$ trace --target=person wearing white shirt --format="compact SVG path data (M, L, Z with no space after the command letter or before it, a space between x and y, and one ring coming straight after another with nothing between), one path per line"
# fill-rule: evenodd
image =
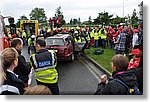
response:
M136 29L132 32L134 32L132 40L132 48L134 48L134 46L138 44L138 38L139 40L138 34L138 30Z

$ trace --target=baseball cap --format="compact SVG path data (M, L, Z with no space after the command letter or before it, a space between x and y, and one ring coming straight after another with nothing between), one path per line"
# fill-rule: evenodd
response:
M142 54L142 52L138 49L133 49L130 53L129 55L135 55L140 57Z

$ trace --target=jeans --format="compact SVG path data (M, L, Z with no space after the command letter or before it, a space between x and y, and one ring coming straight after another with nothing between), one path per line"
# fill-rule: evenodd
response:
M94 40L94 42L95 48L98 48L98 40Z
M102 48L106 49L105 48L106 44L106 40L104 39L102 39Z
M121 51L116 49L115 52L117 54L122 54L123 56L124 52L125 51Z

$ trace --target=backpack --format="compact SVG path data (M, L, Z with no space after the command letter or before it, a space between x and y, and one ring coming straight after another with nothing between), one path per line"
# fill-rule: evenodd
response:
M127 95L142 95L142 93L141 93L136 85L131 88L127 86L124 82L118 79L113 79L117 82L118 82L124 86L127 90Z
M96 49L94 52L95 55L99 55L104 53L104 50L102 49Z

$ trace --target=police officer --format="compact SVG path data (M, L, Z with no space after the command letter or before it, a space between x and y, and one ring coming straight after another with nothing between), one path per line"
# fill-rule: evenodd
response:
M56 69L57 61L56 55L55 52L56 51L50 50L45 49L46 45L46 42L45 41L41 39L37 39L35 46L36 46L36 50L39 51L35 54L32 54L30 58L30 62L32 67L35 71L36 79L38 85L45 85L51 90L54 95L58 95L59 94L58 79L58 73Z

